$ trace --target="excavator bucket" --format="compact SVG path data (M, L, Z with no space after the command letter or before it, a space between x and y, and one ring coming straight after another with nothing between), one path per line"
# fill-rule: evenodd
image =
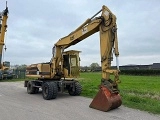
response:
M100 110L100 111L104 111L105 112L119 107L122 103L120 95L117 93L111 93L108 89L108 88L102 85L100 88L99 92L97 94L91 103L89 107Z

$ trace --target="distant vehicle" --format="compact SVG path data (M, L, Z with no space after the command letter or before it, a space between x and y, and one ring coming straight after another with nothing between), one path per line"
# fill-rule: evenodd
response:
M13 79L15 75L13 72L13 70L9 69L5 70L0 70L0 80L5 79Z

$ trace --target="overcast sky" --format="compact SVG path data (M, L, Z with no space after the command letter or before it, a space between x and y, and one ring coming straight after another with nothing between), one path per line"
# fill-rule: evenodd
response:
M6 44L7 50L4 54L4 61L10 61L12 65L19 64L28 64L35 63L46 62L50 61L52 54L52 48L57 41L61 38L67 35L73 31L87 19L91 17L102 8L102 5L105 5L116 15L117 19L118 32L119 50L120 53L119 60L120 65L135 64L150 64L160 62L160 1L158 0L95 0L8 0L9 15L8 20L8 26L7 33L5 37ZM96 33L85 40L68 49L74 49L82 51L80 55L81 59L81 66L89 66L91 63L96 62L100 64L100 54L99 39L99 35L100 34ZM0 0L0 11L5 9L5 0ZM114 60L112 65L115 65L115 60Z

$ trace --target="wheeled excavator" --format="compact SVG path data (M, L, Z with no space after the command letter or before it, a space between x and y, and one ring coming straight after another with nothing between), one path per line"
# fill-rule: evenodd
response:
M7 2L6 1L6 6L5 11L4 9L1 13L0 11L0 78L2 78L0 79L7 78L8 71L6 71L10 69L10 63L11 62L7 61L2 62L3 53L3 49L7 50L6 49L7 49L5 45L5 42L4 37L5 39L5 34L7 30L7 23L8 15L9 11L7 6ZM3 47L5 46L5 48Z
M86 38L99 31L100 39L100 53L101 57L102 77L101 82L99 87L99 91L91 103L89 107L103 111L108 111L116 108L120 106L122 102L119 94L118 83L120 82L119 77L119 71L118 58L119 54L118 47L117 32L116 17L107 7L103 5L101 10L99 11L92 17L88 19L81 25L75 30L68 35L58 40L58 42L54 44L52 51L53 55L50 62L44 63L32 64L27 67L26 72L26 77L35 79L33 80L25 80L24 87L27 87L27 91L30 95L38 92L40 87L42 90L42 95L45 100L54 99L57 97L58 92L63 92L67 91L70 95L75 96L81 94L82 88L81 84L76 80L79 75L80 69L80 60L79 55L80 51L75 50L71 50L65 51L65 49L77 44ZM117 61L117 69L111 70L111 62L113 58L113 53L115 54ZM110 76L112 73L114 76L114 80L111 80ZM97 15L101 13L100 17Z

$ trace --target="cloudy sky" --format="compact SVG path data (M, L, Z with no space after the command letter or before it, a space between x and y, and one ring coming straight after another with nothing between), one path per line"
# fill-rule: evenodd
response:
M5 38L7 50L4 54L3 60L10 61L12 65L19 64L27 64L35 63L46 62L50 61L52 54L52 48L57 41L61 38L67 35L74 30L86 20L86 19L91 17L97 12L101 9L102 5L105 5L116 15L117 19L118 32L119 48L120 55L119 60L120 65L135 64L151 64L156 62L160 62L160 17L159 13L160 9L160 1L158 0L95 0L8 0L9 13L7 34L6 34ZM81 59L81 66L89 66L91 63L96 62L100 64L99 34L96 33L85 40L68 49L74 49L82 51L80 55ZM5 0L0 0L0 11L5 9ZM115 60L114 60L112 65L115 65Z

